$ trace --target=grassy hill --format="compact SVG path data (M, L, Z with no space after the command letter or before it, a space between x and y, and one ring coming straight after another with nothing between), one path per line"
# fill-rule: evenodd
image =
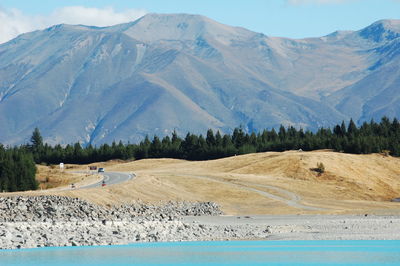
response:
M303 152L294 151L258 153L231 157L217 160L194 162L170 159L152 159L128 162L114 161L95 164L105 167L107 171L135 172L138 177L125 183L108 187L84 190L62 191L56 189L38 192L26 192L32 194L55 194L82 198L100 204L118 204L138 200L152 202L175 200L198 201L213 201L219 203L226 214L288 214L321 213L325 214L344 213L374 213L379 214L400 213L400 204L389 201L400 196L400 159L379 154L363 155L355 155L321 150L323 151ZM323 163L326 171L320 174L312 170L319 163ZM86 166L75 166L75 169L87 169ZM87 178L94 178L82 176L84 183Z

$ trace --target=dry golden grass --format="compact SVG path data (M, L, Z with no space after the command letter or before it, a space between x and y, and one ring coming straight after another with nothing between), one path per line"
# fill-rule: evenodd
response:
M378 154L366 155L355 155L325 151L304 152L288 151L252 154L209 161L193 162L170 159L152 159L129 162L116 161L99 164L108 171L135 172L138 177L125 183L107 187L82 190L51 192L54 194L78 197L100 204L117 204L140 200L153 203L167 200L212 201L219 203L226 214L255 214L352 213L400 214L400 204L389 201L400 196L400 159ZM296 206L291 206L284 200L274 199L262 193L266 192L290 201L291 196L275 188L293 192L300 197L297 203L322 209L318 210L309 210ZM321 175L311 169L316 167L318 162L325 165L325 172Z
M39 182L39 189L48 189L61 187L68 186L73 183L78 183L82 181L83 176L81 175L74 174L69 171L65 170L61 171L58 166L48 166L38 165L37 168L36 180ZM71 170L71 168L67 170Z

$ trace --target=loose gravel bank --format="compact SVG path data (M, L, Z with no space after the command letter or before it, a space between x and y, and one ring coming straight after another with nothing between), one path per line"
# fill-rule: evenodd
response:
M109 208L92 204L80 199L56 196L20 197L0 198L0 249L33 248L40 247L63 246L117 245L138 242L175 241L236 240L268 239L273 240L331 240L340 239L359 240L378 239L383 240L400 239L400 216L348 215L300 215L230 216L221 216L222 212L217 204L210 202L193 203L185 202L169 202L164 204L154 205L139 203Z
M28 248L58 246L107 245L127 244L132 242L169 241L188 241L211 240L267 238L269 232L268 227L261 225L206 225L195 222L183 222L182 218L186 216L217 216L222 214L218 205L211 202L196 203L182 202L170 202L159 205L151 205L140 203L108 208L92 204L80 199L56 196L20 197L0 198L0 249Z

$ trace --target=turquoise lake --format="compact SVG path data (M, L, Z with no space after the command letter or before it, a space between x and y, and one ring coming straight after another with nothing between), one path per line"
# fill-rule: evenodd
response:
M120 246L78 247L45 248L18 250L0 250L0 265L114 265L239 265L365 265L400 265L400 241L217 241L215 242L185 242L163 243L142 243Z

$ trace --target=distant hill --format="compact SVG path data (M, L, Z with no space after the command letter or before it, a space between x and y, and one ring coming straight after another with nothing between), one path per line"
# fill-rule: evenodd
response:
M398 203L389 202L394 198L400 198L399 159L390 156L386 157L379 154L357 155L319 150L311 152L288 151L247 154L216 160L192 162L182 160L162 159L149 159L126 162L120 161L111 161L104 163L96 163L106 167L107 171L126 172L135 172L139 178L114 186L114 189L82 189L71 191L41 191L29 192L29 195L50 194L78 198L99 204L114 204L129 203L138 199L155 203L180 200L192 202L201 201L210 201L218 203L226 215L255 214L298 214L313 213L336 214L340 213L359 214L400 215ZM321 175L311 170L320 162L324 163L326 171ZM82 165L76 166L69 165L76 171L79 169L86 170L87 166ZM318 211L304 209L304 205L322 209ZM294 207L290 200L301 204ZM274 196L265 195L266 191Z
M384 115L392 117L400 115L400 20L381 20L359 31L336 32L324 37L297 40L271 37L244 29L221 24L203 16L182 14L150 14L130 23L102 28L77 25L58 25L44 30L24 34L0 46L0 143L11 144L27 142L34 128L39 126L45 141L52 143L69 143L77 141L95 144L119 140L135 142L146 136L170 134L174 130L183 135L187 132L203 133L209 128L227 132L240 125L250 131L279 126L281 124L312 129L329 126L351 118L359 122L373 118L379 120Z

